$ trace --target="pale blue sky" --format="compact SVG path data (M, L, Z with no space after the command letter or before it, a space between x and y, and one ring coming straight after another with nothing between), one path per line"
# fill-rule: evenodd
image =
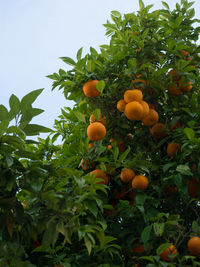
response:
M58 58L65 55L74 58L79 47L83 47L86 54L91 46L97 49L99 45L108 43L108 39L105 35L105 31L103 25L110 16L111 10L117 10L122 13L135 12L138 10L138 0L71 0L0 0L0 30L1 34L0 49L0 104L8 105L9 96L13 93L21 98L30 91L40 88L46 88L35 103L36 107L44 109L44 113L34 119L33 122L44 125L52 128L54 120L60 113L60 108L71 105L58 90L51 92L51 81L44 76L58 71L60 67L67 70L68 66ZM154 9L162 8L161 0L144 0L145 5L154 3ZM200 18L200 5L196 2L194 6L196 13L196 17ZM165 1L170 5L171 9L174 7L175 1Z

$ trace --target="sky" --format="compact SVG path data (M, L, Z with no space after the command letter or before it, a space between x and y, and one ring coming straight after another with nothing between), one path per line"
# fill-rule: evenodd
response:
M89 52L90 45L98 50L99 45L105 44L109 43L109 38L105 36L105 29L103 25L106 21L110 19L110 12L114 10L124 13L137 12L139 5L137 0L70 0L0 0L0 30L1 34L0 49L0 103L8 107L9 98L13 93L20 99L26 94L35 89L44 88L44 90L35 103L34 107L40 108L46 111L34 119L31 123L37 123L52 128L55 120L61 113L61 108L74 105L65 99L61 91L56 90L51 91L52 81L45 76L57 71L61 68L68 71L70 67L62 62L59 57L67 56L75 59L78 48L83 47L84 54ZM152 10L162 8L162 0L144 0L145 5L154 4ZM197 0L193 7L195 8L196 18L200 18L200 7ZM171 9L174 8L176 1L172 0L166 0Z

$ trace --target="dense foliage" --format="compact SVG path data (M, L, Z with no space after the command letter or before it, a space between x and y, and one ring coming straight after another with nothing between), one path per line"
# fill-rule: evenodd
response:
M164 1L164 9L150 12L152 5L146 6L139 0L140 8L137 14L131 13L123 16L117 11L111 12L112 23L108 21L105 25L106 35L110 37L110 44L100 46L100 53L91 47L89 54L82 56L82 47L77 53L76 61L68 57L60 58L73 67L70 71L61 70L48 76L53 80L52 89L58 88L63 91L66 99L75 101L74 108L62 108L62 114L55 121L54 130L30 123L33 118L44 111L33 107L33 103L43 89L36 90L23 97L21 101L13 94L9 100L10 111L0 104L0 266L28 267L35 266L64 266L68 267L91 266L107 267L112 266L148 266L200 266L200 245L195 238L195 251L191 252L192 245L188 245L189 238L200 236L200 113L200 74L200 48L197 43L200 29L197 25L200 21L194 18L192 3L182 0L172 12ZM124 99L124 93L128 90L135 90L143 99L158 117L150 122L141 116L136 119L130 119L126 101L122 106L117 102ZM95 81L97 96L88 97L83 89L89 81ZM95 123L102 132L102 136L93 141L88 126ZM42 132L51 132L45 140L39 137L37 141L27 139L28 136L37 135ZM96 170L103 173L102 178L95 177ZM135 177L143 179L138 188ZM171 257L166 252L169 247L173 248ZM124 169L129 169L128 174L131 178L125 176ZM62 138L62 144L58 145L56 139ZM159 124L159 130L155 130L154 126Z

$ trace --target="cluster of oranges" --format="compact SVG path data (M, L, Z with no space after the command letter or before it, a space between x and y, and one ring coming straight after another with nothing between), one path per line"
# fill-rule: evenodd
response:
M125 115L128 119L133 120L142 121L144 125L148 126L152 126L156 124L159 120L159 116L157 112L153 109L149 108L149 107L148 103L143 100L143 94L141 90L137 89L129 89L131 90L126 90L124 94L124 99L119 100L117 103L117 108L120 112L124 112Z

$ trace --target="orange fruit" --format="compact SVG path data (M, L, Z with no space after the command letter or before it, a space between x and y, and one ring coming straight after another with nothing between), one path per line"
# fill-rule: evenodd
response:
M141 101L137 101L142 105L143 109L143 113L142 118L146 117L149 113L149 107L148 103L142 100Z
M185 56L189 54L188 51L184 50L181 50L182 57L183 56Z
M124 112L126 104L128 104L122 99L118 101L117 104L117 108L120 112Z
M191 90L192 90L193 86L192 87L192 82L188 82L186 85L182 86L181 90L182 88L182 91L187 92Z
M107 148L110 150L112 147L112 145L108 145Z
M172 84L174 85L169 85L168 87L168 91L171 95L178 96L182 94L182 92L179 88L178 84Z
M165 261L170 261L174 259L175 257L175 256L171 258L171 257L169 258L170 255L174 255L177 254L177 250L175 246L173 245L169 246L171 247L165 249L160 255L160 258Z
M114 139L112 138L108 141L111 143L115 142L114 141Z
M87 82L83 85L83 91L86 96L90 98L94 98L100 95L100 92L97 90L96 85L97 85L99 81L97 80L91 80Z
M100 120L97 120L93 114L92 114L89 119L90 123L91 124L95 122L100 122L105 125L106 125L106 117L101 115L100 116Z
M152 126L158 122L159 118L159 116L157 112L153 109L149 109L149 111L148 115L144 118L142 120L143 124L147 126Z
M103 184L107 185L109 181L109 177L100 169L97 169L95 170L91 172L90 171L90 175L95 175L97 179L98 178L102 178L104 180L97 183L99 184Z
M135 101L141 101L143 97L143 95L141 91L137 89L134 89L130 90L126 90L124 94L124 100L127 104L128 103Z
M122 181L126 183L129 182L134 178L135 174L133 170L126 168L127 169L123 169L121 172L121 173L120 177Z
M168 144L167 148L167 152L168 156L173 157L179 152L181 148L181 144L174 142L169 144Z
M200 255L200 237L196 236L195 236L191 238L190 238L187 244L188 249L190 252L190 254L196 256L196 255Z
M147 177L146 177L142 175L137 175L133 178L132 183L132 187L135 189L145 190L146 189L148 185L148 181Z
M133 102L128 103L125 108L125 115L128 119L133 120L140 120L142 118L143 114L143 109L142 105L138 102L137 101L133 101Z
M150 131L153 136L154 137L158 139L163 138L165 135L164 131L163 133L164 125L163 123L156 123L150 130Z
M182 78L181 77L178 73L178 72L172 69L172 70L169 71L168 75L171 76L172 76L172 80L174 81L178 81Z
M192 180L188 180L186 181L187 185L188 193L190 197L195 198L197 197L197 189L199 184L200 186L200 181L197 181L197 180L193 178Z
M98 122L93 122L95 123L90 124L87 129L87 134L88 138L92 141L96 141L101 140L105 137L106 133L106 129L104 125L102 123Z

